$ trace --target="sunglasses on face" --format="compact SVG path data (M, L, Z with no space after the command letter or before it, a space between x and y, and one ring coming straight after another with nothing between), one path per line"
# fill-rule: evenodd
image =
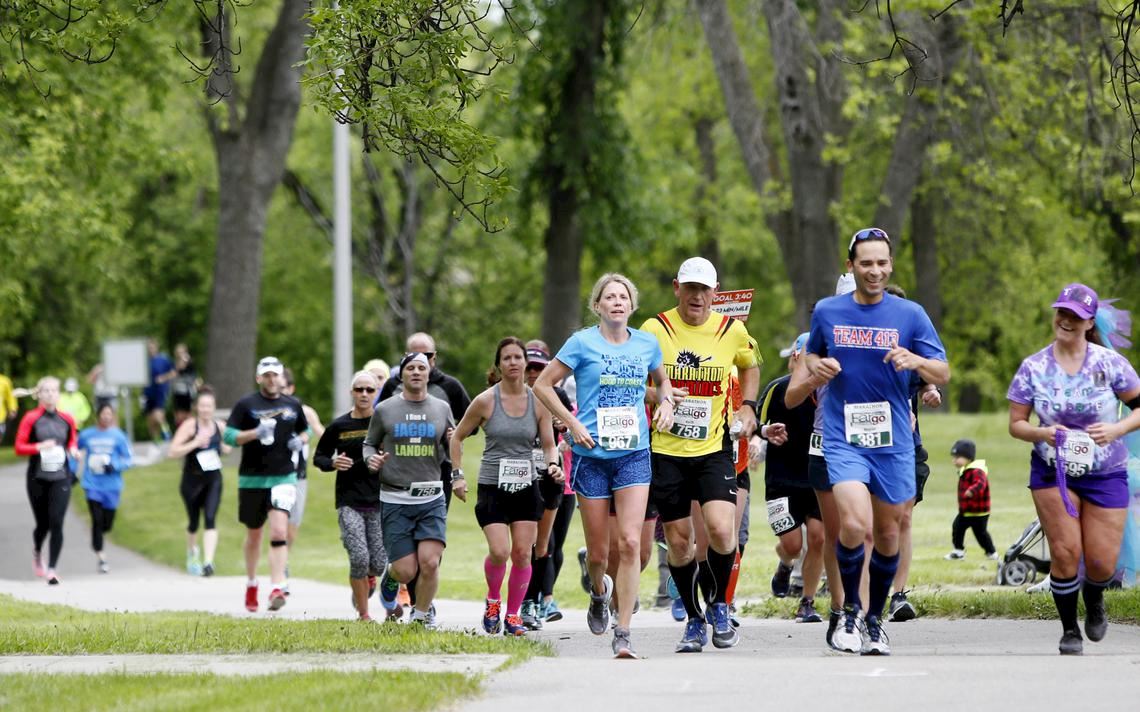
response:
M426 358L430 359L435 358L436 352L432 351L425 352L409 352L405 354L405 358L414 355L418 353L422 353Z
M878 228L868 228L857 231L853 236L849 244L849 251L854 248L857 242L868 240L882 240L890 244L890 238L886 232Z
M371 394L376 392L376 389L372 387L353 387L353 391L356 393L367 393Z

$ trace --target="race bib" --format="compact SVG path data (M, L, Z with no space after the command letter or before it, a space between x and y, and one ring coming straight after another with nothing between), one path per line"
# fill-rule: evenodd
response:
M88 471L94 474L104 474L108 471L110 464L110 455L104 454L89 454L87 460Z
M824 457L823 446L823 439L821 433L813 432L810 437L809 442L809 455L813 455L821 457Z
M768 521L775 534L778 535L789 531L795 527L795 522L789 510L789 500L786 496L776 499L767 501Z
M597 413L599 444L604 450L632 450L637 449L640 443L640 428L637 407L633 406L598 408Z
M532 461L520 459L503 459L499 461L498 476L498 488L506 492L511 493L520 491L530 486L533 480L533 466Z
M677 403L674 415L674 424L670 430L671 434L684 439L697 440L704 440L708 438L712 414L712 401L706 399L686 398Z
M65 448L59 445L40 451L40 469L45 472L58 472L63 468L66 458Z
M547 467L543 450L539 448L534 448L531 452L531 461L533 464L536 471L542 471L547 469Z
M1065 435L1065 440L1062 452L1062 456L1066 477L1078 478L1089 474L1092 470L1096 445L1089 434L1082 431L1068 431Z
M272 508L287 512L291 512L295 504L297 496L296 484L281 484L272 487L270 491L270 501Z
M428 499L436 497L442 493L443 489L443 484L441 480L414 482L409 486L408 493L410 497L418 499Z
M880 448L892 445L892 419L889 401L866 403L850 403L844 405L845 431L845 439L851 445L862 448Z
M205 472L210 472L222 470L222 465L218 451L215 449L208 449L206 450L201 450L196 453L196 459L201 470Z

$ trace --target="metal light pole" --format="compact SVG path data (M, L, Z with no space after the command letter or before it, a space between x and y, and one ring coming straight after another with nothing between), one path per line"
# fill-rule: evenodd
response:
M333 132L334 232L334 263L333 286L334 318L334 341L333 400L335 413L339 415L351 409L351 400L349 394L349 380L352 376L354 359L353 352L350 188L350 138L348 125L334 119ZM337 69L338 78L344 71Z

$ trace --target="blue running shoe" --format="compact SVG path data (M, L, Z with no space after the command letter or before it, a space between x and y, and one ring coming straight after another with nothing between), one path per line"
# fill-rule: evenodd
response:
M678 622L686 620L687 613L683 601L679 598L677 598L672 600L671 609L671 616Z
M700 618L690 618L686 624L684 633L682 638L675 648L675 652L680 653L699 653L707 643L707 633L704 621Z
M739 643L739 633L731 624L727 603L714 603L709 606L708 616L712 619L713 632L712 641L714 646L718 648L731 648Z
M667 594L671 599L676 600L680 598L680 593L672 576L667 578L666 589Z

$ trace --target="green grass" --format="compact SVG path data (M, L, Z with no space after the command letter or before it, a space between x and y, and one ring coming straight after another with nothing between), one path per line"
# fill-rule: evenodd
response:
M117 673L94 675L5 675L0 690L0 709L21 710L114 710L118 712L165 710L169 712L233 710L299 709L374 710L380 704L387 708L415 712L454 706L456 700L478 694L481 681L455 673L425 673L380 671L368 673L339 673L330 670L244 678L192 674L133 675Z
M319 620L251 620L197 613L133 613L89 612L65 606L30 603L0 594L0 654L205 653L317 653L374 652L378 654L424 654L445 653L506 654L519 661L535 655L551 654L548 646L527 640L448 631L427 632L412 626L364 624L353 621Z
M914 554L908 586L923 592L946 588L964 591L994 590L996 596L1004 591L995 587L996 564L985 559L971 534L967 534L968 557L963 561L945 561L942 557L950 548L950 527L957 510L956 495L957 474L948 455L951 444L959 438L972 438L978 445L978 456L988 461L993 504L989 530L1000 552L1012 544L1035 515L1027 486L1029 445L1008 437L1006 413L975 415L922 414L922 429L932 471L922 503L916 508L913 527ZM126 474L128 482L112 540L176 568L184 564L184 514L178 493L179 463L170 462ZM307 514L298 545L291 555L292 574L335 583L345 582L347 563L340 541L333 504L333 475L311 472ZM476 600L484 596L482 563L487 547L474 519L474 502L453 501L448 524L449 545L442 568L440 596ZM768 596L770 577L776 566L775 538L766 524L762 472L754 475L751 536L738 587L739 598L758 600ZM236 520L236 460L227 466L226 489L219 518L221 537L218 560L219 574L240 575L242 529ZM578 586L575 553L583 540L580 522L575 518L565 548L566 564L555 591L563 605L585 606L584 596ZM478 435L466 441L464 469L475 473L483 444ZM651 601L658 583L655 562L643 574L641 591L643 602Z
M0 447L0 467L3 467L22 463L26 465L27 459L16 455L12 446Z

